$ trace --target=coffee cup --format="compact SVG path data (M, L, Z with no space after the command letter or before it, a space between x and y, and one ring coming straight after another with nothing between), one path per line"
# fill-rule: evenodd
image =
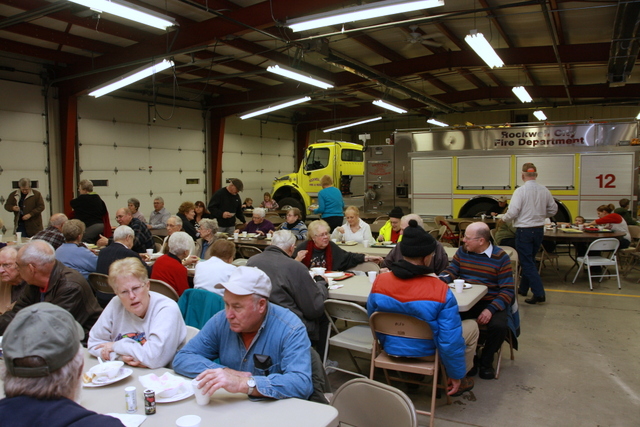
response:
M17 243L21 243L22 241L22 232L16 232L16 241Z
M368 248L370 244L370 241L368 240L364 240L363 242L363 246L366 248Z
M582 231L584 230L584 226L583 224L579 224L578 227L579 230Z
M153 253L154 250L152 249L146 249L146 252L149 257L151 257Z
M464 288L464 280L462 279L455 279L454 282L455 292L458 293L462 293Z
M374 283L375 279L376 279L377 273L376 271L369 271L367 274L369 278L370 283Z
M207 405L210 401L211 396L208 394L204 394L203 395L204 389L199 389L198 386L202 380L198 380L194 379L191 382L196 399L197 404L202 406Z

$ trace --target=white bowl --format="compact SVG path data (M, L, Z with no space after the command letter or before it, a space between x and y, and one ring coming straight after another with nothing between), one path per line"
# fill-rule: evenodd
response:
M100 364L96 365L88 371L93 374L98 378L107 377L111 379L115 378L120 370L125 363L121 361L110 361Z
M325 273L326 269L327 268L318 267L314 267L310 269L315 275L322 275Z
M344 274L344 272L327 272L326 274L325 272L325 277L330 278L338 278L343 276Z

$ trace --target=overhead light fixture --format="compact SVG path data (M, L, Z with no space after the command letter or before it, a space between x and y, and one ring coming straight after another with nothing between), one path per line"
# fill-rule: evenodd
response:
M542 110L535 110L533 114L538 120L543 121L547 120L547 117Z
M90 96L99 97L116 90L129 85L152 75L174 66L174 61L164 59L162 62L150 66L135 70L107 83L93 90L89 94Z
M636 117L637 120L640 120L640 113L638 113L638 115Z
M476 30L471 30L469 35L465 36L465 40L471 47L485 62L489 66L493 68L504 67L504 63L489 43L482 34Z
M148 9L137 6L133 4L118 0L69 0L75 3L85 6L100 13L104 12L147 25L160 29L165 30L169 27L177 25L175 20L168 16L160 14Z
M431 118L427 120L427 122L434 125L443 127L447 127L449 126L448 124L437 120L432 118Z
M514 87L512 88L512 92L519 98L521 102L526 103L534 101L527 91L524 86L517 86L519 87Z
M306 30L373 18L431 8L435 7L444 6L444 0L389 0L358 6L350 7L328 12L312 15L305 17L288 20L285 25L295 32L305 31Z
M396 112L400 114L407 113L407 110L387 102L383 100L379 99L372 102L373 104L386 109Z
M305 83L324 89L328 89L334 87L332 82L327 81L310 75L302 72L302 71L293 69L282 65L275 64L267 67L267 71L286 77Z
M267 107L262 108L245 113L239 117L242 119L242 120L260 115L285 108L305 102L312 99L306 95L305 97L283 102L271 105Z
M378 117L364 119L360 119L349 122L336 126L325 128L322 129L324 133L326 133L345 128L354 126L380 120L383 118L381 116L376 116Z

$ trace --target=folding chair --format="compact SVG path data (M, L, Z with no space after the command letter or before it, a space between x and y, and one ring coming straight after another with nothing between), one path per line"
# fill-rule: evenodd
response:
M247 259L252 256L263 252L256 246L238 244L236 247L237 253L241 256L239 257Z
M539 269L538 273L541 274L542 268L546 268L545 262L548 261L560 279L563 279L559 269L558 259L559 261L559 255L555 253L546 251L546 250L542 244L538 253L535 260L539 262Z
M435 405L438 387L442 389L447 398L447 404L451 404L451 398L446 394L447 386L447 375L440 365L439 353L436 348L435 355L431 357L416 358L398 357L387 353L382 347L378 338L378 334L384 334L388 336L394 336L417 339L433 339L433 332L427 323L411 316L396 313L374 312L370 318L370 325L374 338L374 342L370 372L370 379L373 379L375 368L378 367L383 369L387 383L393 380L423 385L422 382L389 375L388 370L433 376L430 412L416 410L417 413L430 416L430 427L433 427L435 414ZM442 384L438 385L438 379L442 379ZM438 374L442 370L441 376Z
M458 225L458 246L462 245L462 240L464 237L465 232L467 227L474 223L471 221L461 221Z
M436 216L435 218L436 226L445 226L444 231L441 227L441 231L440 241L452 244L457 246L459 242L460 238L459 233L454 232L450 225L444 216Z
M336 391L330 404L339 411L339 424L357 427L418 427L416 411L412 401L406 394L394 387L370 379L356 378L345 383Z
M348 269L351 271L360 271L365 272L374 271L378 273L380 269L379 265L373 262L369 261L368 262L364 262L355 266L355 267Z
M168 297L172 299L177 302L180 299L176 291L172 286L165 282L161 280L155 279L149 279L150 283L150 290L158 293Z
M99 303L102 308L105 308L111 299L115 296L115 292L108 283L108 275L103 274L99 273L90 273L88 277L88 281L97 298Z
M367 311L360 305L350 302L331 299L327 299L324 304L325 308L325 313L330 323L330 330L327 336L323 361L325 368L328 355L329 345L346 349L358 372L358 373L338 367L332 367L332 369L358 376L366 378L352 353L354 351L371 354L373 347L373 342L369 326L369 319ZM357 324L341 332L337 327L334 319ZM336 334L331 336L331 332Z
M600 277L599 283L605 277L617 277L618 288L621 289L616 253L620 242L614 238L602 238L594 241L590 244L585 255L577 258L579 264L578 269L572 283L575 283L576 280L583 267L586 266L588 273L590 288L593 291L592 280L593 277ZM605 267L605 270L600 275L592 275L589 267L592 266ZM609 258L598 255L588 255L592 251L610 252ZM607 268L609 266L615 267L615 274L603 274L608 271Z

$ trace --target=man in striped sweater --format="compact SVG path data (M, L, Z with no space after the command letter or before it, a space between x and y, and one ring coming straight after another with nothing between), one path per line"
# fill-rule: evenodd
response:
M459 248L449 266L441 275L448 274L443 280L450 283L453 279L460 278L466 282L486 285L488 289L487 294L467 312L461 313L462 320L476 318L478 325L487 325L487 336L484 348L479 359L479 376L484 379L491 379L495 377L495 372L493 366L494 355L501 347L509 330L508 320L511 315L511 307L514 297L514 287L513 276L509 256L500 248L491 244L489 227L484 222L476 222L467 227L464 238L464 246Z

